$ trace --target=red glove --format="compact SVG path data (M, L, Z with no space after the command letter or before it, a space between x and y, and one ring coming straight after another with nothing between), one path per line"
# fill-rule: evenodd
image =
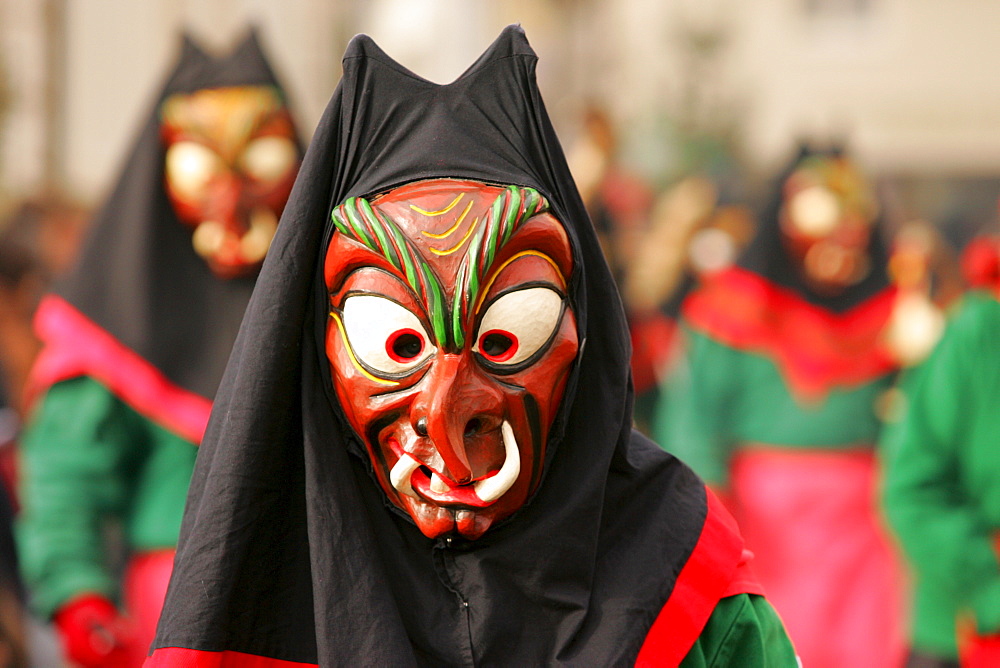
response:
M960 262L963 275L969 285L975 288L989 289L997 287L1000 276L1000 253L998 249L997 240L986 236L980 236L969 242L962 253Z
M102 596L95 594L85 594L71 600L58 610L53 619L62 641L66 657L83 668L117 668L127 666L127 625L113 604Z
M960 653L960 665L964 668L994 668L1000 665L1000 635L977 636L973 635L967 639Z

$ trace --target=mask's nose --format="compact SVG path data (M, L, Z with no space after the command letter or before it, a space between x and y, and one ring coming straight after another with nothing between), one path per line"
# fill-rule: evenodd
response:
M435 360L420 394L412 406L411 417L413 427L418 436L427 438L443 462L447 470L440 472L456 485L464 485L485 474L484 463L498 455L502 463L503 443L500 434L500 426L503 419L503 397L499 390L480 372L469 354L460 355L446 354ZM483 437L492 434L496 438L487 438L489 442L495 441L497 453L485 453L472 450L475 445L482 447Z
M242 204L244 185L238 175L232 172L228 172L219 177L213 185L213 191L207 213L207 217L219 223L228 233L234 234L237 239L248 229L247 212Z

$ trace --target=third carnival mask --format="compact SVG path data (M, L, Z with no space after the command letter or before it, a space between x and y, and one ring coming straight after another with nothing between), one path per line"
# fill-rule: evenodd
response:
M473 540L522 506L538 485L550 426L559 407L578 348L576 323L566 295L574 261L567 235L538 191L528 188L491 186L469 181L431 180L402 186L370 200L352 197L333 211L336 232L326 253L325 278L331 297L325 344L337 397L351 425L364 442L380 485L393 503L408 513L424 534L431 538L456 533Z
M259 267L268 249L296 175L300 159L289 112L276 89L262 86L244 86L203 90L172 95L162 104L162 134L166 147L165 179L168 194L179 218L193 229L192 242L196 251L219 277L227 278L249 274Z
M877 214L877 204L871 188L857 169L845 157L814 157L804 159L783 185L784 203L781 212L781 227L791 253L801 265L806 276L821 291L835 293L862 280L870 270L868 248L872 225Z

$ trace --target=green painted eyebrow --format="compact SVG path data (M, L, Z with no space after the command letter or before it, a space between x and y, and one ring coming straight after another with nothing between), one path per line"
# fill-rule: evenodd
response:
M452 336L457 348L463 347L465 342L464 325L469 321L472 305L476 304L484 280L500 251L520 225L534 216L549 211L548 202L536 189L508 186L494 201L478 233L472 239L458 272L452 308Z
M440 280L399 226L362 197L351 197L332 211L332 219L338 231L387 259L405 278L407 285L421 298L427 309L436 343L442 348L446 345L450 328L451 342L456 350L465 346L464 324L469 321L472 305L476 304L486 276L500 251L520 225L532 217L549 210L549 205L543 196L532 188L509 186L494 201L488 214L473 235L457 274L454 299L449 313Z
M435 340L440 347L447 342L446 308L444 292L438 279L430 267L396 224L374 208L365 198L351 197L332 212L332 219L338 231L387 259L405 278L407 285L420 297L427 308Z

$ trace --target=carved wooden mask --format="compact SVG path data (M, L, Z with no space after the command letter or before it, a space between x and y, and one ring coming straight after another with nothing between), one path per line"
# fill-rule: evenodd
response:
M196 251L221 278L250 274L259 267L268 249L296 175L300 158L289 113L276 89L263 86L242 86L203 90L172 95L162 104L162 134L166 149L165 180L168 195L180 219L193 228L192 242Z
M533 189L442 179L407 184L370 200L351 198L333 210L336 231L326 254L325 276L331 299L325 344L336 393L350 423L365 444L378 480L391 502L408 513L429 538L456 533L473 540L520 508L539 484L549 430L559 406L578 347L576 322L566 294L574 260L564 227L549 213L547 200Z

